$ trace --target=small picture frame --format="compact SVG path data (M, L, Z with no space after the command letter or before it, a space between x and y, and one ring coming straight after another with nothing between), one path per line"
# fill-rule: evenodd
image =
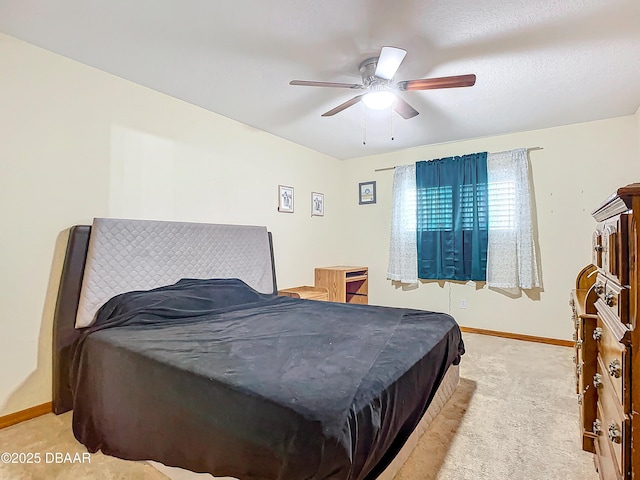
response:
M289 186L279 185L278 188L278 212L293 213L294 211L294 188Z
M311 216L324 216L324 194L315 192L312 192L311 205Z
M359 183L359 205L370 204L376 204L376 181L370 181L368 182L363 182Z

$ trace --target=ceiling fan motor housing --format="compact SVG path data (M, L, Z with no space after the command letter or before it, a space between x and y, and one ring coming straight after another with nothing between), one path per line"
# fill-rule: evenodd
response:
M371 89L372 91L389 89L390 84L390 80L383 79L375 76L375 73L379 57L373 57L365 60L360 64L359 68L364 86Z

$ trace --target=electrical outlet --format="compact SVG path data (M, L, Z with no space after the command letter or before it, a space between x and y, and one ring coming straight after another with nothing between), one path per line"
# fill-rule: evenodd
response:
M461 299L460 302L460 307L461 309L465 309L467 308L467 304L466 299Z

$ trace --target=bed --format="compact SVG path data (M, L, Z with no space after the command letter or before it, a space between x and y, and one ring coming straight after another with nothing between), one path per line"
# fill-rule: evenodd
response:
M54 410L57 414L73 409L74 436L92 452L98 451L128 460L149 460L191 471L246 480L307 479L363 480L392 478L429 422L454 389L458 379L457 367L464 349L458 325L448 314L407 309L319 302L277 296L271 234L263 227L95 218L93 225L71 228L54 321Z

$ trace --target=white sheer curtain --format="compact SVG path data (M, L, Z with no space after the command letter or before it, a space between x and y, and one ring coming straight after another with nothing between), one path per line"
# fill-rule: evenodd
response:
M394 173L391 229L389 255L389 263L387 275L387 279L409 284L414 284L418 282L417 273L416 208L416 171L415 164L402 166L397 166Z
M491 287L510 289L518 288L529 289L540 286L538 263L535 247L528 162L526 149L519 149L504 152L487 154L487 168L489 192L489 225L487 271L487 285Z
M540 287L539 267L536 251L530 184L529 168L526 148L497 153L489 153L487 157L489 220L488 248L486 282L489 287L508 289L529 289ZM416 195L415 164L396 167L394 176L389 261L387 279L409 284L417 284Z

